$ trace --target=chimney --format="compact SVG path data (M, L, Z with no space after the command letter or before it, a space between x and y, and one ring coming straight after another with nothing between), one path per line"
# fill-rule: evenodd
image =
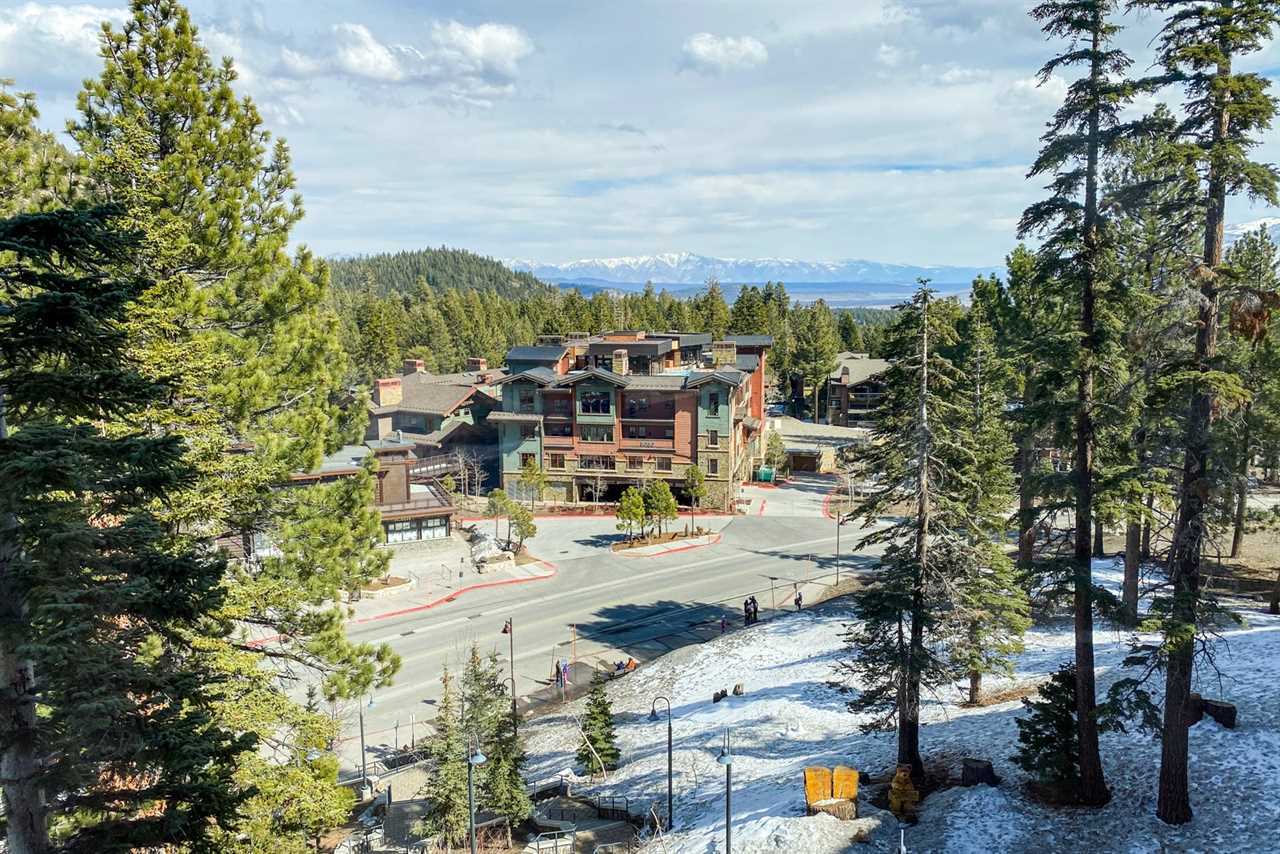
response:
M402 369L402 374L406 375L425 372L425 364L424 360L418 359L404 359Z
M479 357L468 357L466 361L466 371L470 372L475 371L486 371L488 368L487 359Z
M614 350L612 356L612 369L615 374L626 375L629 373L629 367L628 350L620 348Z
M373 402L378 406L388 406L399 404L402 400L402 383L400 377L379 379L375 381L373 391Z

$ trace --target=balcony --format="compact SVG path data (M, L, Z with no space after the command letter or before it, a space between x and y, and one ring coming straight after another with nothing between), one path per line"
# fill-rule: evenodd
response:
M550 447L556 447L571 448L573 445L573 435L553 435L548 433L543 435L543 445Z

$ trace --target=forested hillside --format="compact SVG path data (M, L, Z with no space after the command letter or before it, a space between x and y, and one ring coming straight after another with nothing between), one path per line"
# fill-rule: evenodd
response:
M443 247L336 259L330 262L333 287L339 290L361 289L367 286L382 294L393 292L411 293L421 281L435 288L454 288L462 290L491 290L503 296L514 297L547 290L554 287L541 282L530 273L513 271L498 261L465 250Z

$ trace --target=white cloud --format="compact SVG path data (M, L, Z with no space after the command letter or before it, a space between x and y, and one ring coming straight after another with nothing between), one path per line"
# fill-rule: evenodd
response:
M1017 110L1040 112L1051 111L1061 104L1067 92L1068 83L1060 77L1052 76L1042 82L1038 75L1016 80L999 96L1002 104Z
M877 51L876 58L878 63L889 68L895 68L914 56L914 51L906 49L886 43L881 43Z
M768 51L763 43L751 36L737 38L729 36L718 36L704 32L688 37L683 46L681 67L705 74L719 74L726 71L750 68L763 64L768 60Z
M18 89L35 78L82 75L91 66L98 51L101 22L108 21L118 25L127 17L124 9L81 4L65 6L28 2L9 9L0 9L0 67L6 76L18 77Z
M451 20L432 22L427 42L423 45L383 42L364 24L345 22L332 27L332 44L309 52L286 47L281 49L278 65L279 73L290 77L341 76L356 82L420 87L445 100L489 107L495 99L513 94L520 71L520 62L535 51L530 37L517 27L493 23L470 26Z

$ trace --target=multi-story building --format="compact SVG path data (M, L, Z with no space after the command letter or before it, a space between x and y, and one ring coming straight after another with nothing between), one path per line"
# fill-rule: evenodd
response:
M616 500L625 488L659 478L669 480L676 495L682 495L686 470L695 463L703 469L708 489L705 505L730 509L741 484L763 460L764 369L771 340L766 336L742 336L713 343L709 335L624 331L592 336L567 336L559 341L541 340L537 346L514 348L507 357L509 375L500 380L503 407L490 413L489 422L497 426L503 487L513 496L527 495L519 472L531 460L539 465L550 483L545 498L564 502Z
M889 361L871 358L865 353L842 352L837 355L837 368L830 374L827 389L828 424L843 427L871 427L874 422L874 410L879 406L884 394L884 386L879 378L889 367Z

